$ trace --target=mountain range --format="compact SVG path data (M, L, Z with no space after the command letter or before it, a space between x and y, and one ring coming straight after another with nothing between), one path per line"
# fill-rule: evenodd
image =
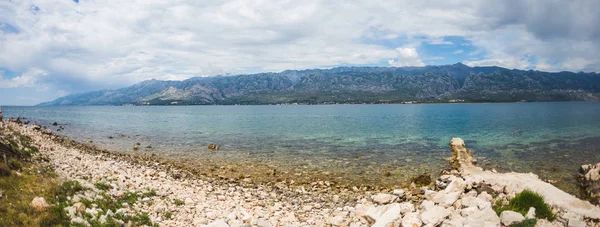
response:
M309 104L330 103L397 103L409 101L426 102L445 102L458 100L468 102L556 101L600 101L600 75L596 73L549 72L509 69L494 66L490 67L470 67L460 63L450 65L415 67L340 67L329 69L288 70L277 73L263 73L229 76L195 77L181 81L147 80L131 86L114 90L103 90L70 95L48 102L37 104L41 106L87 105L197 105L272 104L295 103Z

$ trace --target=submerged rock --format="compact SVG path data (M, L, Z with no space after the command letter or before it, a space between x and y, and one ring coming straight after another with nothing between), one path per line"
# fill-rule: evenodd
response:
M219 146L213 143L212 143L208 145L208 149L211 150L218 150L219 148Z
M424 173L426 174L423 174L413 178L411 181L417 186L426 186L430 184L431 184L432 180L431 179L431 175L428 173Z

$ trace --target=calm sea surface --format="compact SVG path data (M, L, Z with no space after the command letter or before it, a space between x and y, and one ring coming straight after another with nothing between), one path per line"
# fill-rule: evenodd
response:
M22 117L55 130L51 124L56 121L66 129L58 133L82 142L92 141L100 148L122 152L163 154L167 158L210 169L217 173L221 170L258 178L263 170L276 169L282 173L278 177L306 180L321 175L333 181L355 184L373 184L393 186L406 184L409 178L425 172L437 173L448 165L446 159L451 154L447 144L453 136L465 139L468 148L473 149L482 166L503 171L535 172L543 178L554 180L563 189L574 191L574 177L580 164L600 162L600 103L571 102L565 103L442 104L388 105L249 106L117 106L81 107L3 107L5 117ZM206 148L209 143L220 144L220 150L212 153ZM132 146L137 142L141 143L140 151L133 151Z

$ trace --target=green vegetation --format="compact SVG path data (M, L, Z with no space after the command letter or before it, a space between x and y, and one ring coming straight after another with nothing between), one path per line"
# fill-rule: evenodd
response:
M4 162L3 158L0 158L0 191L1 196L0 201L0 226L68 226L70 221L62 209L63 207L59 205L40 210L35 210L31 205L31 201L36 197L43 197L50 204L58 204L68 196L71 196L74 191L79 191L84 189L76 182L65 182L61 184L57 181L55 172L48 166L34 163L30 160L34 154L38 152L38 148L32 145L32 141L29 137L16 133L5 133L4 138L0 138L0 143L4 144L11 149L0 150L0 157L6 156L7 156L8 167ZM17 173L13 171L21 171Z
M537 220L535 219L526 219L521 222L510 225L510 227L533 227L537 224Z
M95 186L97 189L105 191L111 189L111 186L107 184L102 182L99 182L95 184Z
M76 181L59 182L55 171L46 163L50 160L38 152L38 148L33 146L31 138L17 133L8 127L8 132L0 137L0 145L7 144L5 148L0 149L0 208L0 226L87 226L81 223L72 223L65 208L75 205L70 199L77 194L81 195L86 188ZM125 215L116 211L124 207L124 203L131 204L135 203L139 197L147 197L156 196L156 190L150 189L143 193L127 192L116 198L101 192L99 198L93 199L80 198L80 202L88 208L97 206L98 214L94 215L84 212L78 215L86 220L91 226L106 227L119 227L123 223L132 223L128 226L158 226L152 223L147 213L140 213L133 215ZM31 202L36 197L43 197L50 206L46 208L37 210L32 207ZM107 190L111 187L105 183L98 183L94 186L101 190ZM102 224L98 218L104 214L106 218ZM7 155L7 166L2 159L3 155ZM105 215L109 210L115 215Z
M186 203L182 200L178 199L174 199L173 201L175 205L180 206L184 205Z
M172 217L172 212L168 211L167 210L164 214L164 215L167 219L171 219Z
M3 195L0 201L0 219L0 226L69 226L70 220L64 211L66 197L71 195L78 191L83 190L83 187L72 187L79 183L70 181L59 184L52 174L45 172L38 173L35 168L30 171L25 171L19 176L15 174L8 176L4 176L0 177L0 189ZM34 197L44 197L49 204L56 204L56 205L40 211L36 211L30 204ZM25 167L32 167L29 163Z
M511 210L526 215L530 207L534 207L536 212L535 211L536 218L543 218L552 221L557 218L552 212L549 206L545 202L542 196L532 191L528 190L524 190L509 201L508 205L504 205L500 199L495 203L493 207L497 214L500 215L503 211L507 210Z
M142 193L142 197L150 197L157 196L157 194L155 190L153 189L149 189L148 192Z

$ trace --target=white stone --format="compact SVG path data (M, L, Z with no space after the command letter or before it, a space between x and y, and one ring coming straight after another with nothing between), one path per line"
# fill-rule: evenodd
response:
M401 218L401 206L397 203L382 206L374 207L366 211L364 218L373 225L371 227L383 227L388 226Z
M520 222L526 219L525 218L522 214L521 214L517 212L508 210L507 211L503 211L500 216L501 221L504 225L508 226L512 224Z
M414 205L412 203L408 202L402 202L404 203L400 203L400 212L403 214L410 213L408 212L413 212L415 209Z
M460 192L461 195L463 193L466 186L466 185L465 181L461 178L456 177L452 182L451 181L445 189L444 191L447 193L454 192Z
M261 227L271 227L271 224L266 221L262 219L258 219L256 223L256 226Z
M485 208L485 209L478 211L467 217L467 223L472 226L475 227L484 227L501 226L500 218L496 215L495 211L491 208Z
M218 219L220 220L217 220L207 225L207 227L229 227L229 226L224 220Z
M89 214L93 216L96 216L98 214L98 210L95 209L97 208L93 208L89 209L91 208L86 208L85 211L85 213Z
M425 211L425 212L421 213L420 217L422 222L426 225L431 225L436 226L442 222L450 213L451 212L447 209L443 207L439 206L433 206Z
M397 197L398 196L383 193L379 193L379 194L372 196L372 198L375 203L382 204L387 204L393 202Z
M568 222L568 227L585 227L587 226L586 222L583 221L578 219L569 219Z
M106 222L107 216L108 215L101 215L98 219L98 221L102 224Z
M31 205L34 209L39 210L43 209L49 206L49 205L43 197L36 197L32 200Z
M451 192L447 193L443 191L439 191L433 199L433 202L437 203L442 206L446 208L450 207L458 199L461 193L462 192Z
M444 220L441 225L443 227L461 227L466 226L466 218L462 217L457 211L454 211L454 212L450 214L448 219Z
M302 209L303 212L308 212L312 210L313 208L313 206L307 205L305 206L303 206Z
M404 197L405 195L405 190L401 189L396 189L394 190L393 190L392 194L397 196L400 197Z
M535 215L536 209L534 207L530 207L526 215L525 216L526 219L535 219Z
M465 145L464 141L460 138L452 138L450 142L450 145L453 146L462 146L464 147Z
M402 222L401 223L403 227L419 227L422 225L422 221L419 218L419 213L417 212L410 212L412 213L408 213L402 218Z
M68 207L65 207L64 209L67 213L67 214L72 220L76 215L76 208L72 206Z
M482 192L476 197L479 199L481 199L485 201L490 201L494 198L486 192L484 192L486 191Z
M434 202L433 201L425 200L424 200L419 207L422 210L427 210L435 206Z
M476 207L469 207L465 208L461 210L461 214L463 217L467 217L470 216L479 211L480 210Z
M76 217L70 220L72 221L70 222L75 223L81 223L87 226L89 226L89 223L84 219L80 217Z
M329 223L334 226L340 226L344 220L345 216L346 215L338 215L332 218L330 218Z

